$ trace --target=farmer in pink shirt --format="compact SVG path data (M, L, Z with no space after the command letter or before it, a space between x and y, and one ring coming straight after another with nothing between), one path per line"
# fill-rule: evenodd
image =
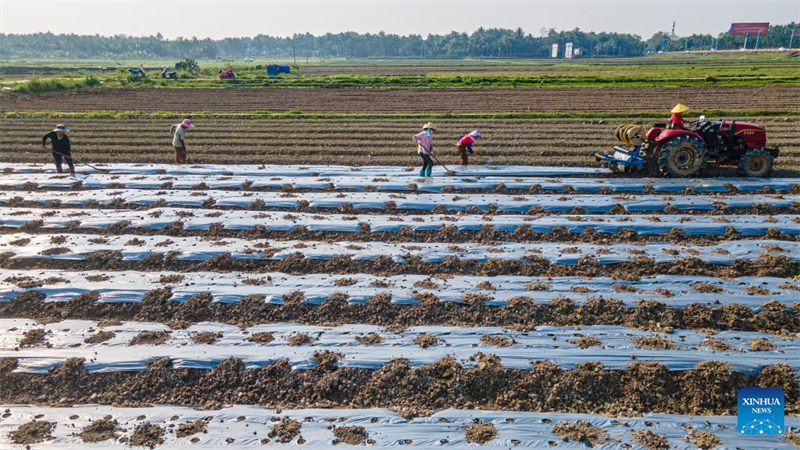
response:
M423 131L413 136L412 140L418 144L418 153L423 161L423 165L419 173L419 177L432 176L432 168L434 164L431 158L433 138L433 133L436 129L434 125L430 122L429 122L423 126Z
M464 166L469 165L468 154L473 154L472 145L473 143L482 136L481 131L475 130L467 134L462 136L457 140L456 147L458 148L460 155L460 165Z

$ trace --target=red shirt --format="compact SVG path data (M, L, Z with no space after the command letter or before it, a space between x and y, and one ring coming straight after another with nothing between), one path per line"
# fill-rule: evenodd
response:
M457 142L460 144L469 145L475 142L475 138L468 134L466 134Z
M675 129L682 129L684 128L684 124L682 116L682 114L678 113L673 113L670 118L670 122L672 123L672 128Z

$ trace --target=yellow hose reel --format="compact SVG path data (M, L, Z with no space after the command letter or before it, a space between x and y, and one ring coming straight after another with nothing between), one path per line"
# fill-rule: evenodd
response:
M617 140L626 144L634 145L638 145L644 142L642 135L644 129L642 125L624 124L618 126L615 130L615 136Z

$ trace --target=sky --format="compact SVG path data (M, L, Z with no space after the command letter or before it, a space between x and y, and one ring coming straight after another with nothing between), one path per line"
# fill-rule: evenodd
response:
M283 36L306 32L319 34L349 31L406 34L445 34L451 31L471 32L480 27L523 28L526 32L538 35L543 27L564 30L579 28L585 31L612 31L638 34L646 39L658 31L669 31L675 20L677 36L698 33L717 34L728 30L731 22L770 22L776 24L800 21L800 0L671 0L624 0L618 1L596 0L443 1L359 0L344 1L324 0L307 1L235 0L231 1L209 0L86 0L80 1L0 0L0 33L27 33L42 32L109 35L123 34L137 36L161 34L167 38L186 37L213 38L254 36L260 34Z

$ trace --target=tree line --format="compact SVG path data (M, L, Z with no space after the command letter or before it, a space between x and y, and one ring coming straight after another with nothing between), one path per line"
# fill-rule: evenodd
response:
M586 32L579 29L564 31L542 29L537 36L519 29L481 28L472 33L451 32L445 35L400 35L381 32L377 34L348 32L315 36L308 33L285 37L258 35L254 37L214 39L180 38L169 40L160 35L137 37L122 35L109 36L43 33L27 34L0 34L0 58L89 59L161 59L165 58L230 59L249 57L285 58L423 58L436 59L475 58L549 58L552 44L559 44L560 53L569 41L582 57L637 56L653 51L705 50L715 47L720 50L742 48L745 36L731 36L727 33L676 37L664 32L657 33L647 40L635 34L604 32ZM797 25L793 24L771 26L769 35L759 37L760 48L788 47L792 31ZM756 41L752 38L747 47L752 48Z

